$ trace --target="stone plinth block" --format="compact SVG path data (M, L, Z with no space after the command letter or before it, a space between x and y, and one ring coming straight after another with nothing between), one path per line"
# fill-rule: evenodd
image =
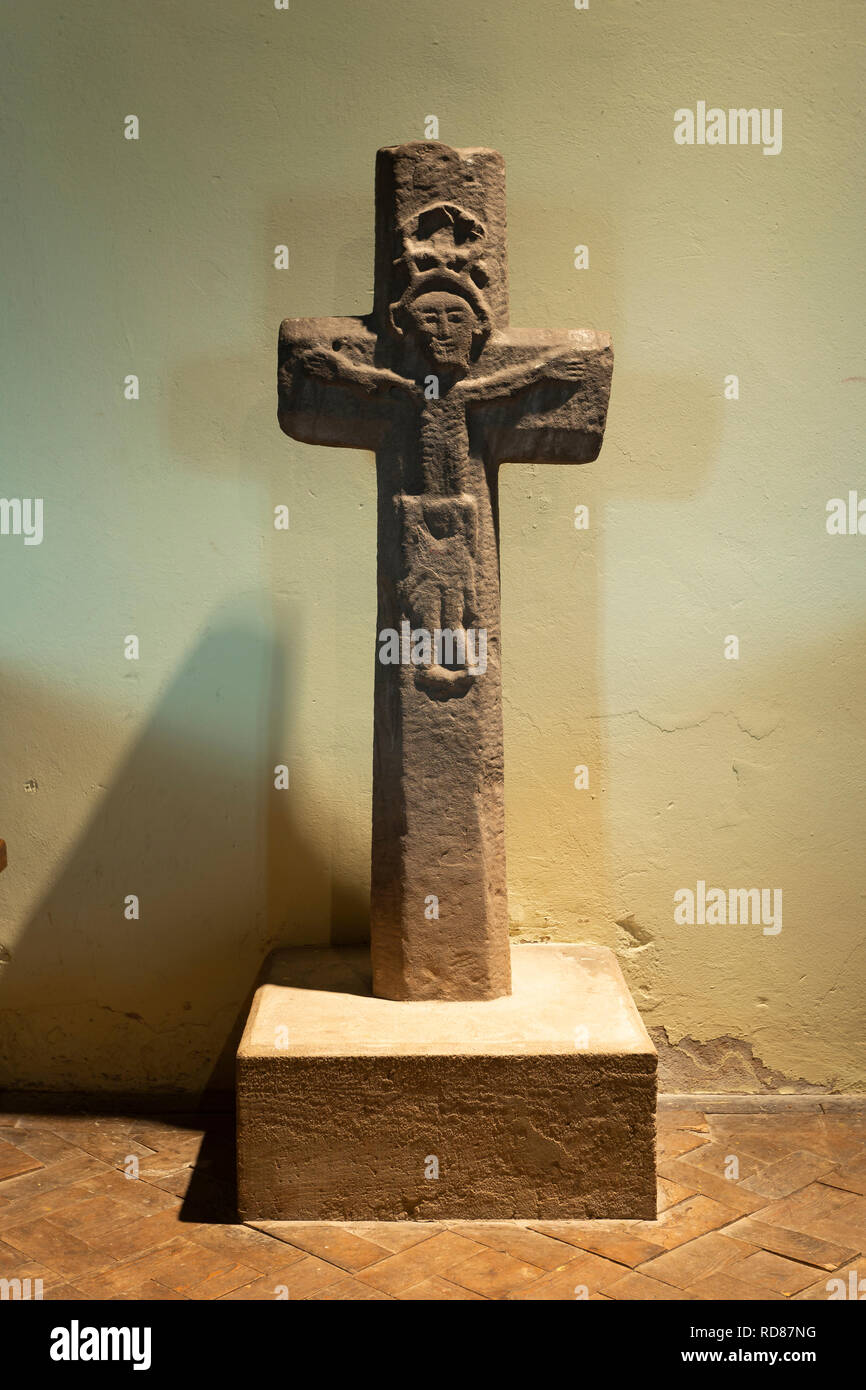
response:
M324 1220L654 1218L656 1213L655 1148L656 1054L611 951L594 945L532 944L512 947L513 994L487 1002L396 1002L372 996L369 956L364 948L282 950L271 955L255 996L237 1057L239 1210L242 1220Z

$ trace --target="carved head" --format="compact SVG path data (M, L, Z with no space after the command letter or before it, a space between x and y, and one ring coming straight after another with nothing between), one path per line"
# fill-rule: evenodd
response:
M417 278L392 310L392 323L398 335L406 334L425 357L442 370L465 369L491 331L491 324L484 300L476 287L459 276L432 272Z
M458 296L442 291L435 291L419 296L407 309L408 328L423 352L437 365L443 367L468 365L475 328L475 316L469 304Z

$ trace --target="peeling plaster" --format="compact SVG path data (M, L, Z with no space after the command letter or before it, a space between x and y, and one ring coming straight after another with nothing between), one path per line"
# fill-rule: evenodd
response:
M827 1088L809 1083L801 1077L791 1077L764 1064L748 1041L730 1036L720 1036L703 1042L691 1037L683 1037L673 1044L664 1025L648 1029L659 1054L659 1090L670 1092L744 1093L757 1094L794 1092L825 1093Z

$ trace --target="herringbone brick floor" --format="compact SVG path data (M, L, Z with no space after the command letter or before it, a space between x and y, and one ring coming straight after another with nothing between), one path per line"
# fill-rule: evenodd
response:
M798 1100L792 1109L743 1110L743 1101L719 1101L703 1110L680 1098L659 1108L659 1215L657 1221L377 1223L240 1226L232 1223L234 1150L231 1117L129 1117L17 1113L0 1116L0 1280L41 1279L44 1299L174 1300L181 1299L461 1300L478 1299L748 1300L827 1299L828 1280L866 1277L866 1112L828 1099Z

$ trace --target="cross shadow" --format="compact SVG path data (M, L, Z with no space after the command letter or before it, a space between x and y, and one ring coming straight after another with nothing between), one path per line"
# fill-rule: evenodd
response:
M100 790L96 809L53 884L31 913L8 963L0 970L0 996L7 1055L45 1056L46 1089L79 1089L81 1075L94 1077L93 1090L123 1096L133 1084L157 1099L193 1093L232 1089L233 1059L254 982L263 959L274 946L323 942L330 933L358 938L365 930L367 906L362 889L324 862L303 825L316 809L305 801L303 823L288 792L274 790L274 765L285 760L285 710L292 710L300 657L297 635L277 641L261 615L240 604L217 616L182 665L108 787ZM94 719L93 710L57 703L54 724L74 740L76 722ZM138 919L124 915L131 894L139 898ZM6 1071L6 1085L17 1085L15 1074Z
M204 1129L203 1140L193 1168L192 1177L183 1200L179 1215L180 1221L201 1224L238 1224L235 1134L235 1116L233 1108L225 1113L193 1116L195 1127Z

